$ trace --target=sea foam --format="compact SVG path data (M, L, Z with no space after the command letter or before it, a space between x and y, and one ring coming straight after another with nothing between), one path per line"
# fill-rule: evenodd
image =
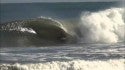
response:
M96 12L83 12L81 15L81 21L79 26L81 31L81 33L83 37L81 38L81 42L85 42L89 43L87 42L102 43L115 43L123 41L122 42L125 40L125 20L124 22L125 18L125 9L123 8L111 8L109 9L108 9Z
M98 60L92 61L86 60L88 61L82 60L75 60L66 62L62 61L63 62L57 61L50 62L44 63L39 63L29 64L31 63L27 64L18 64L20 63L12 64L1 64L0 66L0 70L124 70L125 68L124 69L125 64L125 60L123 59L118 59L120 60L113 59L115 60L110 60L102 61Z

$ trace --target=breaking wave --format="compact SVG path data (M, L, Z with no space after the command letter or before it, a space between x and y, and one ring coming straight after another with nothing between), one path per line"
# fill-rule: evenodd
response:
M49 24L54 25L61 28L66 31L66 29L62 27L64 26L58 21L51 18L42 17L41 15L41 17L35 19L25 20L20 21L22 20L18 21L14 21L6 23L1 24L0 30L4 31L3 30L15 31L19 31L32 33L36 33L34 29L33 31L33 28L30 26L35 26L36 25L40 26L44 26L45 24L49 26Z
M57 61L42 63L27 64L18 64L20 63L12 64L1 64L0 66L0 70L124 70L125 62L125 60L124 59L120 59L118 60L112 60L100 61L96 60L94 61L90 61L86 60L88 61L82 60L75 60L66 62L62 61L63 62Z
M0 24L0 31L4 38L6 38L3 36L9 35L13 35L11 34L5 33L7 32L12 33L17 32L14 34L20 35L20 34L17 33L21 33L21 36L22 37L18 36L19 38L18 42L19 41L23 42L22 35L24 35L26 39L27 42L27 40L30 41L34 39L27 39L26 37L30 38L31 37L35 37L36 40L32 41L34 42L38 41L37 43L41 41L43 45L46 41L50 41L46 43L58 43L56 42L64 43L113 43L124 42L125 40L125 19L124 15L125 13L125 9L123 8L112 8L108 9L95 12L83 12L81 15L80 20L81 21L76 24L70 23L70 25L68 25L65 23L61 23L58 21L51 18L47 18L43 17L38 18L29 20L16 21ZM69 31L69 28L73 28L71 29ZM7 39L5 40L10 40L8 39ZM16 36L15 38L17 38ZM3 40L2 38L1 40ZM71 27L72 26L74 27ZM7 35L4 35L5 34ZM33 36L30 36L31 35ZM37 38L39 39L36 39Z
M56 20L49 18L42 17L33 19L26 20L14 21L1 24L0 25L0 31L1 35L0 39L1 43L1 46L22 46L35 45L39 45L37 44L42 45L52 44L56 45L54 44L65 43L70 43L74 41L75 41L73 37L73 36L68 33L66 28L59 22Z

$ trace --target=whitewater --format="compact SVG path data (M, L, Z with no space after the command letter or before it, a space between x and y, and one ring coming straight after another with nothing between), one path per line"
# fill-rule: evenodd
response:
M81 18L81 22L80 26L82 33L83 36L85 36L85 38L81 40L86 40L88 42L95 42L99 43L97 42L104 43L116 43L122 41L124 41L125 37L125 20L124 22L125 18L124 16L125 12L125 9L123 8L109 8L111 9L106 9L106 10L92 13L90 12L83 12Z
M18 64L18 63L11 65L7 64L6 66L6 64L0 65L1 69L2 70L92 70L90 69L95 70L124 70L125 62L125 60L123 59L119 60L115 60L101 61L90 61L80 60L76 60L65 62L61 62L57 61L53 62L42 63L32 64Z

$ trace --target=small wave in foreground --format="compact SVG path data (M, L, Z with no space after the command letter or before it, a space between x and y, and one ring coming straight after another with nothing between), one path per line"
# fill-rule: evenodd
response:
M124 59L120 59L118 60L114 60L100 61L97 60L93 61L78 60L76 60L65 62L54 61L52 62L43 63L29 64L18 64L20 63L12 64L1 64L0 66L0 70L124 70L125 68L124 69L125 64L125 60Z

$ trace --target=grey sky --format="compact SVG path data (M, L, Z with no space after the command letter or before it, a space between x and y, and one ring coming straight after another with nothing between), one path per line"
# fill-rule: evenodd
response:
M0 0L1 3L23 3L36 2L92 2L99 1L103 2L108 1L124 1L122 0Z

